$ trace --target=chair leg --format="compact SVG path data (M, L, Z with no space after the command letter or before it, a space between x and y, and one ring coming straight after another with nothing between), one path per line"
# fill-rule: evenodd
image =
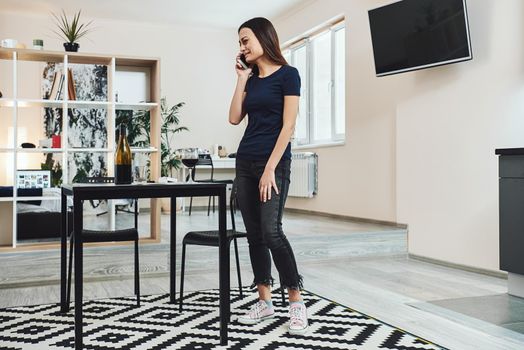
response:
M215 213L215 196L213 196L213 213Z
M209 196L208 203L208 207L207 214L209 217L210 212L211 198L213 196ZM214 196L213 198L213 203L214 201ZM214 210L213 211L214 213Z
M191 215L192 207L192 205L193 197L190 197L190 202L189 211L189 215Z
M181 273L180 291L179 300L179 311L182 312L183 304L183 296L184 280L185 264L186 244L183 244L182 253Z
M239 287L239 293L241 298L243 298L242 286L241 277L241 273L240 269L238 251L238 247L236 238L234 238L234 244L236 263L237 271L237 275Z
M138 213L139 215L138 201L139 200L135 199L134 204L134 225L135 229L138 229Z
M140 305L140 291L139 270L139 250L138 237L135 241L135 274L134 278L135 284L135 294L137 298L137 307L141 306Z
M288 304L286 304L284 288L283 287L282 281L280 278L281 292L282 306L284 307Z
M74 244L74 233L71 233L69 258L68 275L67 283L68 283L67 289L68 287L66 301L67 307L67 311L69 311L70 307L71 286L72 274L73 253L74 252L73 248Z

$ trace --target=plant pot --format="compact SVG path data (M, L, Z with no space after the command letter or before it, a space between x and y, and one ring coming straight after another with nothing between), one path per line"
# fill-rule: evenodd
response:
M63 46L64 44L65 51L70 52L77 52L79 47L79 44L77 43L64 43Z

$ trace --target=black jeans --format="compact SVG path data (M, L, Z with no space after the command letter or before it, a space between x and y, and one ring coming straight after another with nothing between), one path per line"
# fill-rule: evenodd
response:
M267 161L255 161L240 159L236 159L236 176L237 198L247 233L251 263L254 275L253 285L272 285L273 279L271 275L271 254L280 277L282 287L299 290L302 288L302 278L299 274L293 251L282 229L282 218L284 206L286 200L290 182L290 160L281 160L275 170L275 178L279 194L272 188L271 200L261 203L259 192L259 182L266 165Z

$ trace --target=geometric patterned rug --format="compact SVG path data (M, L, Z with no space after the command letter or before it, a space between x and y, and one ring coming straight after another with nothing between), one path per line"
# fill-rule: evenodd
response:
M84 348L93 350L136 349L162 350L167 349L247 349L260 350L309 349L313 350L350 349L392 349L407 350L444 348L344 306L306 291L302 293L308 311L310 326L305 335L291 335L287 334L288 309L280 306L278 290L274 290L276 318L251 326L238 324L235 320L237 316L244 313L258 299L255 291L245 288L244 298L240 298L237 289L231 291L232 313L229 329L229 342L227 347L219 346L218 290L206 290L186 294L183 313L178 312L178 305L168 304L168 294L141 297L141 307L135 308L135 297L116 298L86 301L84 305ZM74 348L74 315L72 311L65 315L59 314L59 304L51 304L0 309L0 350L26 349L30 350L65 349Z

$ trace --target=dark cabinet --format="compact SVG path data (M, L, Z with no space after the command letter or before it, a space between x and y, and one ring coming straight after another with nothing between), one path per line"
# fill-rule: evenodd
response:
M524 275L524 149L499 149L495 151L499 156L499 238L500 260L500 269L506 271L519 274Z

